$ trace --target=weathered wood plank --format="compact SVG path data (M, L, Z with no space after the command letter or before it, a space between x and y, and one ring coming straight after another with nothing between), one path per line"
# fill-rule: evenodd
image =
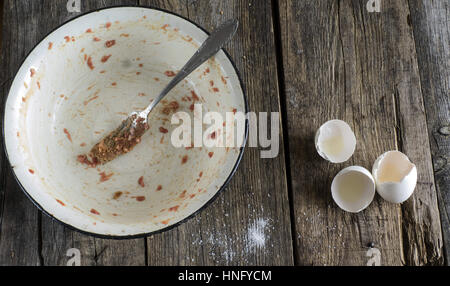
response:
M1 154L2 160L2 165L0 187L3 199L0 209L0 265L39 265L38 236L39 232L38 225L38 211L20 190L13 177L2 148ZM33 46L37 40L37 35L33 32L35 27L33 21L37 18L30 17L20 25L17 24L21 21L13 16L19 11L26 10L30 11L33 3L20 3L13 1L7 1L4 5L3 13L2 44L0 68L1 97L1 110L3 110L3 105L15 72L21 63L23 58Z
M450 40L449 33L450 3L446 1L409 1L410 19L414 34L415 45L420 75L420 81L424 102L428 126L428 132L433 160L435 181L441 218L441 223L445 245L446 262L449 266L450 248L450 134L450 62ZM438 259L436 251L427 249L431 261ZM436 215L430 216L425 213L427 220L436 219Z
M273 159L261 159L258 148L247 148L242 162L226 190L208 207L189 221L170 231L150 237L148 241L148 265L293 265L292 244L290 229L289 207L282 142L280 136L280 155ZM235 37L226 47L242 76L249 100L250 110L257 112L262 111L279 111L279 103L276 62L271 5L270 1L140 1L141 4L159 7L178 13L196 22L210 31L222 21L234 17L240 21L240 27ZM255 242L255 234L260 239Z
M415 192L411 198L402 204L402 223L403 245L406 265L441 265L444 261L442 245L442 236L439 211L438 207L427 127L426 115L423 103L413 32L408 23L409 10L407 1L394 1L384 4L382 14L385 25L392 28L383 30L385 57L387 64L387 74L390 78L391 85L395 103L396 113L398 149L404 152L416 165L418 169L418 180Z
M56 265L66 265L70 258L67 254L68 249L75 248L81 251L81 265L145 265L145 239L115 241L93 238L68 229L43 214L41 219L37 210L22 193L10 173L5 173L2 168L2 181L7 182L2 184L1 190L5 192L4 206L3 213L0 217L2 224L0 235L0 264L15 265L33 264ZM4 11L4 34L3 38L1 82L8 80L2 89L2 102L4 101L10 83L10 79L18 68L28 51L45 35L60 24L79 14L77 13L69 13L66 8L67 1L43 1L39 2L31 1L6 1ZM106 1L81 1L81 13L107 6L122 4L137 4L134 0L110 0ZM8 163L2 162L5 167Z
M3 28L2 23L3 25L3 1L4 0L0 1L0 53L1 51L1 46L2 40Z
M366 265L369 261L367 245L372 242L381 253L381 265L402 265L400 221L400 206L386 203L378 195L366 210L357 214L344 213L331 199L330 188L332 179L339 170L350 165L360 165L370 170L375 159L384 151L395 149L395 111L392 98L393 86L387 65L391 60L386 51L394 47L385 47L385 30L396 28L390 25L386 28L384 23L386 19L381 14L368 14L363 3L357 1L280 1L280 12L283 66L284 70L289 148L295 220L296 254L298 263L302 265ZM331 164L324 161L314 151L314 133L323 122L335 118L345 120L353 129L357 138L357 148L352 158L344 164Z

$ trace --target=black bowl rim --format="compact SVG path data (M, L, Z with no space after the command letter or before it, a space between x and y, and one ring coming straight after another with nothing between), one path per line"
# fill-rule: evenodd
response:
M51 214L46 210L35 200L31 196L26 190L18 178L10 162L8 153L6 148L5 129L6 103L10 93L11 86L10 86L4 102L2 128L3 148L13 175L20 188L23 192L39 210L55 221L72 230L91 236L99 238L123 240L124 239L128 239L143 238L170 230L182 224L196 216L216 200L219 195L226 187L235 173L242 159L247 139L248 139L249 124L247 116L245 123L245 135L243 144L240 148L240 151L237 159L229 175L217 192L205 203L197 210L180 221L174 224L155 231L130 235L113 235L101 234L80 229L74 226L62 221ZM159 11L173 15L191 23L204 32L209 36L209 32L203 27L191 20L174 12L157 7L137 5L115 5L93 10L76 16L60 24L48 33L38 42L34 46L25 57L15 73L16 76L18 71L22 67L26 59L45 38L56 30L68 23L76 19L86 15L100 11L117 8L141 8ZM240 82L240 86L242 90L245 107L245 114L249 112L248 102L243 81L239 71L228 52L223 47L222 50L232 65Z

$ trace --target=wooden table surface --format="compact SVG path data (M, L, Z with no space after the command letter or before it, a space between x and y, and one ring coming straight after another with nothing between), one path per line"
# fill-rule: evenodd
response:
M81 13L115 5L139 5L163 8L188 18L210 31L221 22L230 18L239 18L240 27L235 37L226 47L242 76L251 111L281 112L280 154L274 159L260 159L259 148L247 148L237 172L224 192L209 206L187 222L169 231L139 239L117 240L94 238L69 229L42 214L26 197L14 179L4 153L0 153L0 265L66 265L69 260L68 249L80 249L82 265L370 265L379 258L381 265L448 265L450 242L450 93L449 2L444 0L381 0L381 11L369 13L366 7L367 0L295 0L290 1L248 0L237 1L203 0L81 0ZM401 205L388 203L378 196L367 209L357 214L345 213L336 206L330 195L331 180L340 169L350 165L360 165L370 170L375 159L384 152L394 148L406 153L418 168L418 183L413 196ZM5 0L2 4L1 28L0 89L2 110L12 79L29 51L48 33L64 22L80 14L67 12L65 0ZM347 163L331 164L319 158L314 147L314 132L323 122L335 118L345 120L352 127L358 140L356 152ZM373 243L375 249L369 249L368 243Z

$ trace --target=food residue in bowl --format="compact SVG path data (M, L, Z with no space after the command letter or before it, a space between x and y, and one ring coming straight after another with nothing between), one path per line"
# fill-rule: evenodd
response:
M71 136L69 132L65 127L63 130L63 131L66 135L69 141L72 142L72 140Z
M115 45L116 43L116 41L114 40L109 40L105 42L105 47L109 48Z
M112 177L114 173L106 174L105 172L101 172L99 173L100 177L100 182L104 182L108 180Z
M120 198L122 196L123 192L122 191L118 191L113 194L113 199L116 200Z
M144 122L144 118L139 117L138 119L136 113L123 121L121 125L105 137L90 150L89 155L96 162L103 164L108 162L114 159L118 156L129 152L141 141L141 137L144 133L149 128L148 124ZM133 121L137 118L136 123L133 127Z
M141 187L145 187L144 178L143 176L139 177L138 182L138 183Z

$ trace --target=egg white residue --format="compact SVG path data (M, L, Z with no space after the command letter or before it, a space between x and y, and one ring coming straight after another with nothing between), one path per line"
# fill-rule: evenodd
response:
M316 149L320 156L333 163L341 163L346 161L353 155L356 145L356 138L352 130L348 124L341 120L331 120L326 122L316 131L315 142Z
M331 187L332 197L338 206L345 211L354 213L359 212L369 206L373 199L375 194L375 182L370 172L365 168L358 166L350 166L340 171L333 180Z
M377 192L386 200L393 203L401 203L407 200L412 194L415 188L417 180L417 168L409 159L406 155L398 151L388 151L380 156L375 162L373 166L372 173L376 183Z

